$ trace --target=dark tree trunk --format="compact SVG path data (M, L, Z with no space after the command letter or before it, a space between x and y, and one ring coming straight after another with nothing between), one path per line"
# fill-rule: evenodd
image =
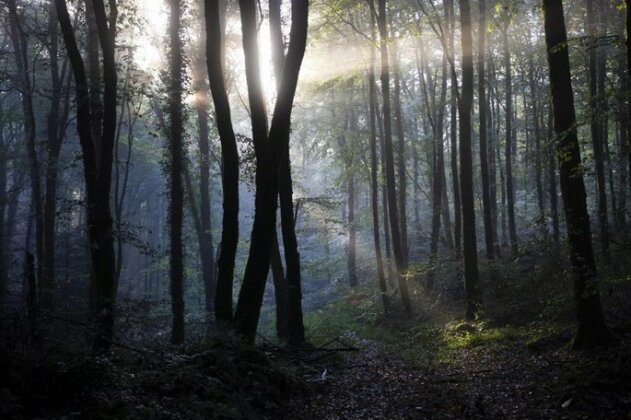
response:
M381 57L381 80L383 100L383 116L386 166L385 167L388 201L388 212L390 220L390 229L392 237L392 246L397 272L399 288L404 308L409 314L411 311L411 304L407 282L403 272L406 268L401 247L401 241L399 215L396 196L395 175L391 120L390 89L390 76L388 50L388 37L386 11L386 0L379 0L378 24L380 35Z
M556 247L558 248L560 240L560 227L558 207L558 200L556 166L556 154L555 145L556 141L554 132L553 121L553 114L552 103L550 106L548 118L548 145L547 149L548 161L548 189L552 222L553 240Z
M206 59L208 71L210 88L215 108L215 118L220 140L223 168L222 174L223 202L222 231L218 263L217 284L215 295L215 311L216 319L221 322L228 322L232 320L232 295L235 260L239 236L238 214L239 210L239 159L237 146L231 118L230 105L226 89L223 65L222 40L222 28L218 0L205 0L206 44Z
M398 204L400 220L401 244L401 250L404 267L407 267L409 260L408 233L407 212L407 189L406 166L405 139L403 125L403 113L401 107L401 78L399 62L398 45L393 33L392 51L394 82L394 93L393 97L394 107L395 124L398 142L397 153L398 200Z
M36 136L36 123L28 55L28 42L18 15L15 0L7 0L10 25L10 36L17 69L18 86L21 96L21 102L26 145L30 171L32 209L35 222L36 276L40 282L41 295L46 297L43 303L45 309L50 309L52 304L52 297L54 293L54 284L48 284L44 278L43 205L41 186L39 161L37 153Z
M387 293L387 287L384 270L380 236L378 194L379 189L378 174L377 135L377 131L376 112L378 112L376 92L376 79L375 75L376 55L375 46L377 41L375 16L371 13L371 38L373 42L371 49L371 59L368 77L369 89L370 137L371 169L371 203L373 227L373 231L376 259L376 264L378 284L385 313L389 311L389 301Z
M466 316L467 320L473 320L480 302L478 265L473 187L473 168L471 139L472 135L471 120L473 96L473 52L470 9L469 0L460 0L460 12L463 78L461 97L459 102L460 132L460 158L463 228L464 280L467 305L466 310Z
M350 287L356 287L358 284L356 269L356 250L357 244L356 233L355 210L355 183L354 176L351 168L347 186L348 198L347 202L348 208L348 255L347 262Z
M277 336L282 339L287 339L287 295L285 275L281 257L278 239L278 235L275 231L275 235L271 258L271 267L275 292L276 312L276 326ZM272 60L277 92L280 87L282 77L282 73L285 57L285 53L282 30L281 12L282 0L270 0L269 5L270 39L270 43L272 51Z
M626 10L626 36L627 34L626 45L627 71L629 77L631 78L631 0L625 0ZM628 128L629 130L628 135L628 139L631 143L631 100L628 100L627 104L628 108ZM631 147L627 149L628 155L627 153L628 165L629 181L631 186Z
M614 340L605 323L598 287L598 282L592 247L590 225L586 202L586 194L581 169L581 159L576 127L576 121L563 7L562 0L543 0L546 41L554 115L554 128L557 139L557 154L564 157L559 159L561 187L568 232L568 240L570 248L570 255L574 276L574 291L578 328L573 341L573 348L589 348L610 343Z
M77 111L77 127L83 155L84 172L86 188L88 233L91 249L93 302L91 306L92 319L95 324L95 334L93 345L95 351L107 350L111 345L113 330L115 303L114 278L115 265L110 204L110 193L113 157L113 150L116 127L116 104L117 76L115 60L115 25L117 12L115 7L110 9L109 25L103 0L92 0L94 16L96 22L103 60L103 83L104 87L103 104L103 120L101 142L97 144L92 134L92 118L89 101L89 86L84 63L79 50L65 0L54 0L61 29L75 80Z
M182 344L185 336L184 311L184 258L182 238L183 218L183 201L184 197L183 184L183 167L185 159L183 140L183 118L182 107L183 85L183 62L181 32L181 23L182 5L180 0L169 0L168 5L170 10L169 17L169 42L170 46L168 94L169 132L169 167L170 171L169 188L170 195L169 210L170 242L170 288L173 323L171 333L171 344Z
M425 93L425 102L427 106L433 133L432 176L432 227L430 239L430 269L427 276L427 284L428 288L433 288L436 266L438 258L438 249L440 233L440 221L444 206L448 206L447 201L443 201L443 196L446 196L445 180L444 143L443 144L446 97L447 89L447 80L449 76L448 69L447 54L443 54L442 63L442 75L440 96L440 100L436 104L436 95L434 90L431 100L431 107L428 98L426 85L423 80L421 83Z
M458 117L457 94L457 87L458 83L456 73L452 71L450 107L450 128L451 166L453 189L454 211L454 239L456 254L459 257L462 244L462 212L460 179L458 165L458 145L457 141L458 137ZM449 55L455 58L455 49L454 45L455 33L455 16L453 0L447 0L446 4L449 16L447 23L449 28L448 31Z
M5 117L3 100L0 100L0 303L5 298L8 287L8 271L9 267L7 251L8 247L7 245L9 241L6 235L5 222L5 213L7 201L9 195L7 189L7 162L8 154L4 136L5 122Z
M201 231L198 236L200 257L202 269L202 282L204 286L205 307L208 317L212 313L214 306L216 283L216 267L214 258L215 254L212 233L211 197L210 184L210 147L209 124L209 87L206 81L207 68L205 64L206 50L205 28L202 28L199 40L199 48L194 58L195 65L193 78L193 82L197 97L195 104L198 128L199 165L200 227Z
M505 163L505 173L506 199L508 222L508 230L512 257L516 257L518 253L517 235L516 231L514 203L515 199L513 172L513 165L512 161L514 156L513 143L513 95L512 90L513 86L510 48L508 34L508 23L505 23L502 32L502 39L505 71L506 109L505 108L506 124Z
M604 162L604 150L602 134L601 113L603 112L601 96L606 92L601 92L600 88L604 88L604 75L602 78L602 86L600 86L598 73L599 57L600 53L596 43L596 39L597 35L595 13L593 0L586 0L587 18L587 28L590 40L590 45L588 58L590 103L591 131L592 147L593 147L596 175L598 198L598 214L600 241L600 254L602 261L605 265L610 263L608 216L605 173Z
M544 222L545 218L545 208L543 187L542 178L541 151L541 135L539 101L539 92L537 82L535 75L535 69L532 57L529 57L529 84L532 106L532 114L534 125L534 147L535 161L534 166L537 201L539 213L539 217L544 234L547 234L547 228Z
M257 37L256 4L253 0L240 0L241 16L247 80L255 151L257 163L254 225L252 232L250 251L235 315L236 330L250 343L254 342L262 301L266 277L269 270L270 249L273 239L279 190L279 180L287 181L291 177L281 177L282 172L289 170L288 165L283 165L283 160L289 162L289 142L292 108L300 70L306 46L308 19L308 0L292 0L292 25L288 50L269 135L267 131L267 118L260 80ZM300 260L297 254L297 243L292 243L292 232L295 241L295 223L286 213L290 206L285 204L281 209L282 228L286 251L296 250L294 255L287 259L288 285L288 312L290 344L305 341L301 307L300 272L295 262ZM284 185L285 193L291 193L291 186Z
M485 60L486 44L486 7L485 0L479 0L478 52L478 90L479 112L479 132L480 142L479 146L480 162L480 169L482 185L482 191L486 253L487 260L494 260L493 227L491 213L491 209L489 185L488 153L487 136L487 109L488 105L486 95Z

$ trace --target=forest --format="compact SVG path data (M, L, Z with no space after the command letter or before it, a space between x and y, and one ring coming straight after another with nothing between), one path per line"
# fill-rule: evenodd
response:
M450 419L629 418L631 414L631 212L631 62L631 0L0 0L0 419Z

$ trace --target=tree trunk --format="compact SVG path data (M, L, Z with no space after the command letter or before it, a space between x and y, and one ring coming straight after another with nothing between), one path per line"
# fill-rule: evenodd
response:
M393 39L392 43L393 49L392 55L394 80L394 93L393 97L394 107L395 126L398 140L397 158L398 196L398 204L400 220L401 244L401 249L404 268L408 266L409 259L408 234L407 211L407 189L406 166L405 139L403 125L403 113L401 107L401 80L398 49L398 44L393 33Z
M473 96L473 49L469 0L460 0L460 12L463 78L461 97L459 102L460 132L460 158L463 228L464 273L465 291L467 304L465 317L469 320L473 320L480 303L478 263L477 262L477 249L473 184L473 168L471 139L472 135L471 120Z
M494 260L494 247L493 240L491 210L489 186L487 132L487 108L485 68L485 55L486 47L485 43L486 31L486 7L485 0L479 0L479 16L478 39L478 90L479 112L479 131L480 143L479 147L480 161L480 169L482 185L483 210L484 216L484 226L486 250L486 256L488 260Z
M593 255L589 217L587 209L585 188L581 169L581 159L576 127L576 121L563 7L562 0L543 0L546 44L547 45L551 90L554 114L554 128L557 139L557 152L559 159L561 187L568 232L568 240L570 248L570 256L574 277L574 291L578 328L573 340L573 348L589 348L610 343L614 340L605 323L600 298L596 268Z
M457 144L458 134L457 132L458 126L457 87L458 83L456 73L452 71L450 107L450 128L451 166L453 189L454 213L454 239L456 254L459 258L462 245L462 212L460 179L458 165L458 142ZM448 30L449 54L455 58L455 48L454 44L455 34L455 16L453 0L447 0L446 4L449 16L447 24L449 28Z
M556 166L556 154L555 145L556 141L553 124L553 113L552 104L550 104L548 116L548 145L547 149L548 161L548 189L552 222L553 239L556 248L558 249L560 238L560 228L558 208L558 202Z
M217 284L215 295L215 315L218 322L228 322L232 320L232 295L235 260L239 236L238 214L239 210L239 159L237 145L231 118L230 105L226 89L223 65L222 39L223 35L218 0L205 0L206 44L206 60L210 85L215 109L215 119L220 140L223 167L222 176L223 199L222 231L218 263Z
M588 60L589 74L590 109L591 125L591 137L595 163L598 199L598 215L600 239L600 254L603 264L610 264L608 217L604 161L604 152L601 121L601 113L603 112L601 96L606 93L599 90L604 87L604 75L602 78L602 86L600 86L598 71L599 55L596 38L598 34L596 27L597 23L594 14L595 14L593 0L586 0L587 18L587 28L590 40Z
M306 44L308 21L308 0L292 0L292 25L289 46L269 134L267 132L267 118L260 80L258 53L256 14L256 3L252 0L240 0L243 41L255 153L257 162L255 212L250 251L235 315L236 330L250 343L254 343L266 278L269 270L270 248L273 240L280 180L286 182L292 178L280 175L289 170L289 165L283 165L283 161L289 162L289 141L291 122L291 113L299 75ZM281 208L282 229L286 252L294 249L296 254L287 259L290 345L295 341L304 341L304 331L302 325L300 274L298 262L297 243L291 243L295 238L295 221L285 213L294 206L286 203ZM285 199L291 196L291 186L283 185Z
M356 238L355 205L355 183L354 176L350 168L351 173L349 174L348 185L348 198L347 202L348 206L348 257L347 262L350 287L356 287L358 284L356 269L356 250L357 242Z
M386 166L385 167L388 202L388 210L390 221L390 229L392 237L392 246L397 272L399 288L404 308L409 314L411 311L411 304L407 282L403 272L406 268L401 247L401 241L399 217L396 195L394 160L391 120L390 91L390 79L388 49L388 37L386 13L386 0L379 0L378 24L380 35L381 57L381 80L383 100L383 116Z
M371 49L370 67L368 77L369 88L370 138L371 168L371 203L373 227L373 233L376 258L377 280L385 313L389 312L389 302L383 262L380 233L379 220L378 191L379 191L378 172L376 112L378 112L376 92L376 79L375 75L376 57L376 46L377 41L375 15L371 13L371 38L373 42Z
M505 164L506 206L507 204L508 229L511 251L513 258L517 256L518 252L517 235L516 231L514 203L515 199L513 172L512 173L513 166L512 162L513 158L513 105L511 56L508 35L508 23L505 23L502 32L502 39L505 71L506 109L505 108L506 123Z
M28 57L28 42L17 13L16 0L7 0L10 24L10 34L18 75L18 83L21 99L27 153L29 161L31 188L31 198L35 221L36 269L36 276L40 283L39 285L44 299L45 308L49 310L52 306L52 297L54 293L54 284L48 284L44 278L43 205L41 186L39 161L37 153L36 136L36 123Z
M185 334L184 311L184 256L182 239L183 219L183 167L185 159L183 140L184 132L182 107L183 85L183 62L181 32L181 21L182 7L181 0L169 0L168 5L170 10L169 17L169 37L170 47L168 88L169 136L170 177L169 182L170 199L169 204L170 250L170 286L173 321L171 333L171 344L183 344Z
M91 306L92 319L95 324L95 334L93 345L95 351L107 350L111 345L113 330L115 303L114 278L115 265L110 204L110 193L114 142L116 127L116 102L117 76L115 60L115 25L117 12L115 7L110 9L110 25L108 21L102 0L92 0L94 16L98 29L100 45L103 56L104 112L102 136L100 144L95 143L92 133L92 118L89 101L89 86L84 63L79 50L65 0L54 0L61 29L75 80L77 111L77 126L83 157L86 190L88 225L88 234L91 247L92 271L93 269L91 289L95 292Z
M206 49L205 28L202 28L199 39L199 47L194 58L193 84L197 97L195 104L198 126L199 170L200 221L201 235L198 235L200 257L202 269L202 282L204 286L205 307L208 317L212 313L214 306L216 283L216 269L214 257L215 253L212 234L212 225L210 179L210 148L209 123L209 87L206 81L206 75L207 71L205 63Z

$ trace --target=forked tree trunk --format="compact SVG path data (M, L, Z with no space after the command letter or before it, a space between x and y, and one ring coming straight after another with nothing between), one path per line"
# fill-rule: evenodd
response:
M114 280L115 262L112 230L113 226L110 207L110 196L114 141L116 128L116 106L117 76L115 58L115 28L117 13L116 7L111 8L109 22L102 0L92 0L94 16L98 30L99 40L103 57L103 127L101 140L97 145L92 132L92 118L89 101L89 88L85 68L72 26L65 0L55 0L58 18L75 80L77 111L77 126L83 157L87 204L88 232L91 248L93 301L91 305L92 319L95 324L94 351L102 351L108 349L111 345L113 331L115 302Z

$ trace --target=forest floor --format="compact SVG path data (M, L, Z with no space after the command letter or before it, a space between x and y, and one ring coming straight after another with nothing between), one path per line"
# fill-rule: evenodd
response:
M422 288L422 273L409 274L414 307L411 317L398 311L397 296L390 296L393 308L386 317L380 298L373 289L344 290L330 303L305 313L305 324L309 346L293 350L262 336L273 337L273 328L264 328L255 348L245 346L232 336L208 334L205 319L188 319L190 337L185 346L169 346L167 333L170 320L168 306L149 302L121 303L119 313L120 340L108 355L95 357L86 352L84 322L68 319L49 320L44 347L29 350L17 320L13 334L9 328L0 329L0 419L261 419L365 419L486 418L499 419L578 418L631 419L631 277L623 275L602 276L601 289L607 321L621 343L615 347L575 352L568 347L574 329L571 285L564 272L523 259L497 273L496 280L482 282L484 309L475 322L463 322L459 275L449 266L433 291Z
M405 321L403 314L384 316L380 314L380 302L367 290L351 293L344 299L307 318L312 330L328 335L340 334L342 341L358 350L353 352L341 352L319 361L318 371L306 376L307 391L295 397L280 411L269 416L292 419L449 418L537 419L542 418L587 419L631 419L631 312L627 287L616 280L603 281L604 303L611 328L621 341L617 347L574 352L569 346L574 329L572 315L571 294L557 290L546 299L535 299L532 294L502 293L479 321L468 323L457 319L463 308L452 303L423 302L428 309ZM549 289L539 291L543 297Z

